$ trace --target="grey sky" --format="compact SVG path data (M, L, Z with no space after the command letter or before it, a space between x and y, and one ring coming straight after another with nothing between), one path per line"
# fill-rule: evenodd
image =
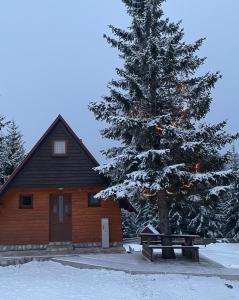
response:
M99 160L102 160L99 151L109 146L109 142L101 139L99 129L102 125L95 121L93 115L86 109L90 100L98 100L103 95L107 93L106 85L114 76L114 68L119 65L116 51L110 48L102 37L103 33L108 31L107 24L126 27L129 21L127 14L120 0L23 0L1 1L0 10L0 114L4 115L9 119L15 119L23 133L28 151L60 112ZM170 0L164 5L166 14L173 20L183 19L183 23L188 41L193 41L200 37L208 37L200 54L208 57L205 67L206 72L220 70L224 76L214 92L214 102L208 119L213 122L228 118L228 128L231 132L239 130L238 113L239 108L238 99L238 72L239 66L238 55L239 41L238 37L239 29L238 13L239 9L239 2L235 0Z

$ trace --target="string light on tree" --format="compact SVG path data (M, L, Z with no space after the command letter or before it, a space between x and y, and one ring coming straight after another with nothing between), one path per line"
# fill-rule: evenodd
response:
M184 184L183 187L185 189L189 189L194 185L191 183L189 184Z
M161 133L163 133L164 129L162 127L158 126L156 126L156 130Z
M195 173L198 173L200 170L200 163L196 163L195 166Z
M174 196L178 195L178 193L167 191L169 190L166 190L166 194L170 196Z
M178 85L180 92L182 92L182 93L186 91L186 86L183 82L179 82Z
M148 190L144 190L143 192L143 196L146 198L151 198L156 196L157 194L157 192L152 193Z

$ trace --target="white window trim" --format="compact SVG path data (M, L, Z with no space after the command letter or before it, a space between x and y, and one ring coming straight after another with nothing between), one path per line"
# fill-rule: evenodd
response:
M55 140L53 143L53 155L60 156L62 155L66 155L67 153L67 142L64 140ZM58 142L58 146L57 144Z

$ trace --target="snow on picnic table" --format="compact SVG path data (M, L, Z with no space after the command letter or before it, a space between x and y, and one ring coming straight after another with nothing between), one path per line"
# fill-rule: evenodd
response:
M205 246L200 246L200 254L222 265L227 268L230 268L239 269L239 243L214 243L216 244L212 244ZM142 246L138 244L134 243L136 244L125 244L124 246L126 250L126 251L130 251L131 248L135 251L140 251L142 250ZM176 251L179 252L181 251Z
M123 272L118 272L102 270L85 270L68 267L52 262L33 262L21 266L15 267L0 268L0 299L13 300L66 300L70 299L85 300L158 300L177 300L181 299L188 300L198 300L204 299L217 300L238 299L239 289L239 281L230 281L217 278L198 277L178 275L130 275Z

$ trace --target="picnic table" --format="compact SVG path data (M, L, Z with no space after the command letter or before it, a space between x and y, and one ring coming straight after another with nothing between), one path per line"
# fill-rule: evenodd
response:
M141 233L143 234L140 234L142 247L143 247L142 254L147 258L153 261L154 255L153 257L154 251L154 249L160 249L162 250L168 248L178 249L182 250L182 255L188 258L194 259L195 261L199 261L199 247L193 245L196 238L200 237L197 235L181 234L173 234L169 235L163 234L145 233ZM165 245L164 241L166 240L164 239L170 240L170 245L168 246L163 246Z

